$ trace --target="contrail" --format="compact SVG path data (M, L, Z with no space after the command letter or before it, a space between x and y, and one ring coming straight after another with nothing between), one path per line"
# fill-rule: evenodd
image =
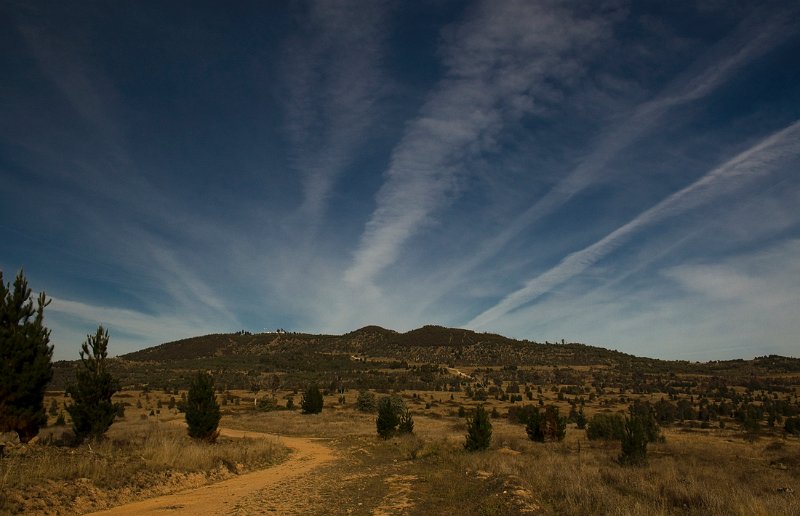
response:
M712 170L695 182L668 197L600 240L581 250L570 254L557 265L544 273L526 282L525 286L508 295L495 305L480 314L467 323L466 327L481 327L550 291L556 286L581 273L624 243L635 233L645 227L677 215L741 186L742 182L766 174L772 165L800 153L800 120L774 133L722 165ZM736 184L725 184L724 182L737 180Z

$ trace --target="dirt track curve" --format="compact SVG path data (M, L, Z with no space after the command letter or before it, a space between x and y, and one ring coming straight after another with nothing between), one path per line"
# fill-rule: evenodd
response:
M316 439L293 437L279 437L269 434L228 429L221 429L221 435L236 438L259 438L278 439L283 444L293 450L287 461L272 467L199 488L118 506L108 510L91 514L98 515L129 515L170 513L175 514L210 515L262 512L256 506L268 491L288 483L299 482L305 483L309 473L323 465L333 461L335 457L332 449ZM272 511L277 510L284 513L293 512L291 507L280 508L272 507Z

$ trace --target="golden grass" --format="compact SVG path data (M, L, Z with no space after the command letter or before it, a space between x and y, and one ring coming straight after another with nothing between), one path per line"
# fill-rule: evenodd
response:
M549 514L666 514L743 515L800 514L800 503L796 493L800 480L800 444L796 440L776 446L771 439L752 444L741 441L721 441L712 436L694 436L690 439L668 432L666 444L650 445L649 465L639 468L622 467L616 461L620 446L614 443L597 445L577 439L582 432L572 429L568 442L539 444L511 434L512 428L497 424L493 449L478 453L466 453L450 441L437 440L424 443L410 470L424 480L417 491L416 501L419 507L434 512L458 505L465 514L513 514L527 509ZM408 456L402 445L396 452Z
M140 497L162 494L188 487L197 486L277 462L286 456L286 450L273 439L220 439L214 446L189 439L183 426L138 420L118 422L112 425L105 440L73 448L48 444L38 444L13 450L0 463L0 512L43 510L56 504L66 512L79 512L88 508L98 509Z

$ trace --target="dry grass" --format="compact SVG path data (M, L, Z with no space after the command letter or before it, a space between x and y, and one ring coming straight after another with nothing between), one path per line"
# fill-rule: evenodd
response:
M478 404L459 393L421 391L402 393L415 418L415 435L383 440L376 437L375 416L354 410L357 392L348 391L344 406L333 396L326 397L322 415L304 415L297 411L253 412L251 393L235 393L250 403L226 406L222 426L276 434L326 438L338 451L339 460L315 474L315 492L328 513L333 510L328 500L337 500L337 507L360 513L369 508L390 513L394 507L411 514L446 514L457 508L461 514L708 514L800 514L800 440L767 430L756 442L747 442L736 424L726 429L666 429L666 442L649 446L649 464L639 468L622 467L616 460L620 452L619 443L587 442L584 432L571 427L564 442L539 444L528 440L523 427L502 418L493 420L494 438L490 451L469 454L463 450L465 420L454 415L460 405L470 409ZM0 512L45 511L55 506L78 512L186 487L197 486L235 474L241 467L259 467L275 461L282 455L273 442L258 440L223 440L211 447L190 441L182 428L167 423L181 418L165 408L156 416L147 416L163 395L152 393L127 400L143 399L142 409L128 408L126 424L112 426L108 441L93 447L66 448L43 445L31 447L27 454L0 460ZM599 410L625 410L625 402L610 407L586 404L587 416ZM565 414L569 405L558 401L554 392L544 391L546 403L556 403ZM504 414L511 404L490 399L485 405ZM280 392L279 400L291 393Z
M278 462L286 455L286 450L275 441L264 439L221 439L214 445L197 442L189 438L181 426L148 421L115 422L104 441L73 448L55 445L45 434L44 443L15 449L0 462L0 512L52 511L55 506L62 512L79 512L103 508L139 498L167 493L189 487L193 487Z
M745 515L800 514L800 501L796 495L800 483L800 444L795 440L775 446L772 440L752 444L740 441L724 441L711 436L691 437L668 434L666 444L650 445L650 463L641 469L619 466L614 459L620 453L618 444L589 445L585 440L578 449L577 436L583 432L575 431L566 443L537 444L514 436L502 425L496 425L494 449L479 453L466 453L450 440L427 441L409 470L423 479L416 492L417 507L433 513L455 506L462 507L465 514L514 514L525 510L554 514L664 514ZM408 453L399 445L397 455Z

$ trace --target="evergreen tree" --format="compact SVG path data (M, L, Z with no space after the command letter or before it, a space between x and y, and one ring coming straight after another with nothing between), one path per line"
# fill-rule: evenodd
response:
M357 407L359 411L365 412L374 413L376 409L376 399L375 395L371 392L367 390L361 390L358 395L357 400Z
M528 414L526 428L526 433L531 440L537 442L544 442L545 438L544 427L545 429L544 417L537 408L532 413Z
M560 441L564 439L566 432L567 418L559 415L559 408L553 405L548 405L543 413L539 412L538 408L534 408L534 411L528 415L526 427L526 432L531 440L538 442L543 442L547 439Z
M321 413L323 406L323 396L316 384L310 384L301 397L301 408L303 414L312 414Z
M582 430L586 428L587 420L584 413L583 408L584 407L581 407L575 419L576 424L578 429Z
M407 408L404 413L400 417L398 428L398 433L403 434L412 434L414 429L414 423L413 418L409 410Z
M378 403L378 416L376 420L377 433L382 439L387 439L393 435L400 422L399 414L390 397L386 396L380 399Z
M112 401L112 396L119 388L118 384L108 371L106 361L107 357L108 331L99 326L95 335L87 335L87 339L83 344L80 352L81 366L76 375L76 383L68 386L67 391L73 401L66 408L72 419L73 430L77 441L81 442L88 437L94 439L100 438L112 424L119 408Z
M43 310L49 303L44 293L40 293L35 309L31 296L31 291L21 270L16 277L13 288L3 282L3 276L0 270L0 432L17 431L22 442L26 442L37 434L40 427L46 424L47 418L44 406L44 391L52 376L52 366L51 362L53 347L49 345L50 330L43 326Z
M220 408L216 400L213 378L205 372L199 372L192 382L185 405L185 416L190 437L211 443L215 442L219 434L218 425L221 417Z
M641 465L646 463L646 459L648 438L648 428L649 422L644 414L632 412L630 416L625 418L624 431L621 446L622 451L619 459L620 463L627 465Z
M483 406L481 405L477 407L473 418L467 418L467 430L466 441L464 445L465 449L469 451L485 450L490 446L492 434L492 425L488 415Z

